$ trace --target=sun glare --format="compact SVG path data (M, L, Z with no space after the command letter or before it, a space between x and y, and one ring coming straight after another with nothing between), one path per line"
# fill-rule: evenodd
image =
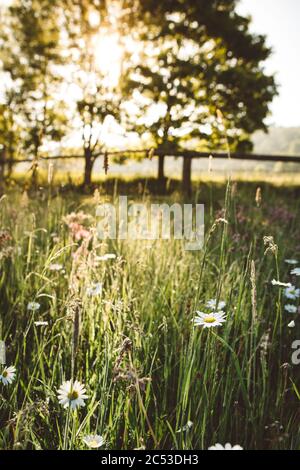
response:
M94 28L98 27L101 22L101 18L100 14L96 11L91 11L89 14L88 21L89 19L90 26Z
M105 75L106 75L111 85L117 85L120 76L122 64L122 59L123 55L122 48L120 44L119 37L117 33L109 34L110 33L104 34L102 33L95 36L94 40L95 58L95 63L98 69Z

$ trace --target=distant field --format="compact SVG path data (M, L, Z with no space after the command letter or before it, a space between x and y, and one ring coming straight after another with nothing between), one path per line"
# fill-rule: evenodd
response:
M234 179L242 181L251 181L256 182L263 181L278 185L282 184L296 186L300 184L300 164L279 162L275 163L265 162L261 162L241 161L214 159L212 163L212 171L208 171L209 167L208 159L194 159L192 165L192 177L194 181L201 181L224 182L230 176ZM114 178L128 180L142 178L156 178L157 174L157 161L154 157L152 161L145 159L141 161L130 160L121 165L116 163L111 163L109 169L107 177L104 173L102 158L98 158L95 163L93 174L93 180L96 182L102 182L108 179ZM56 163L54 160L54 174L56 182L66 182L71 181L76 184L81 182L83 171L83 161L74 160L66 163L60 160ZM182 158L167 158L165 164L165 174L167 178L181 180L182 166ZM25 180L30 179L30 165L26 164L20 164L15 166L15 178ZM41 182L46 180L47 169L48 163L42 162L40 168Z

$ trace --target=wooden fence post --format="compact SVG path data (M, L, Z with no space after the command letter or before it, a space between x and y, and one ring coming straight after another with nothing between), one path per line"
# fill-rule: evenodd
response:
M184 193L185 194L189 196L191 195L191 174L192 160L191 156L183 156L183 162L182 181L182 189Z
M0 153L0 181L1 183L4 182L5 174L5 167L6 153L6 149L4 145Z
M165 177L164 172L164 164L165 156L161 154L159 154L158 157L158 179L159 181L163 181Z

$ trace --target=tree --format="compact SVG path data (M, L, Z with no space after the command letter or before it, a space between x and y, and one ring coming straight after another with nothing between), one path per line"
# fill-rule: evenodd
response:
M5 174L5 167L4 163L7 159L9 160L8 175L10 175L12 168L11 160L15 158L18 150L18 135L20 130L18 123L17 115L14 108L15 97L15 93L12 87L12 82L9 74L3 71L3 67L0 68L0 79L2 83L2 91L0 99L0 136L1 158L4 162L1 166L1 173L3 178ZM0 36L1 51L0 58L0 65L5 56L4 53L5 45L4 41L9 33L7 26L9 16L7 10L2 5L2 9L0 6L0 15L3 26Z
M145 112L145 105L159 107L160 113L152 113L152 122L144 121L139 129L149 132L159 148L162 143L172 148L173 143L176 147L193 143L197 149L212 149L228 147L232 150L251 150L250 136L257 129L266 130L265 119L269 110L269 105L276 93L274 78L264 73L263 64L272 51L266 46L264 36L249 33L250 19L243 17L236 12L237 0L215 0L208 2L204 0L163 0L159 2L153 0L129 1L136 16L135 36L142 43L140 58L125 72L129 78L125 83L126 94L133 96L132 90L138 90L141 97L140 118ZM184 162L184 172L190 173L191 159ZM159 176L163 176L163 160L159 166Z
M138 112L137 121L135 118L132 128L141 134L145 134L149 137L151 142L159 151L158 179L164 180L164 151L169 153L178 149L184 135L186 139L198 125L199 120L204 113L197 102L195 95L195 88L196 82L192 74L191 62L178 58L182 43L170 44L169 40L166 45L163 40L157 39L157 47L154 51L140 52L140 63L129 71L127 79L123 80L124 93L128 96L134 91Z
M6 108L17 115L21 127L20 140L24 151L37 159L42 145L48 140L60 140L64 134L66 121L64 113L64 101L57 98L60 83L62 79L59 68L62 64L62 59L60 53L60 26L57 19L60 11L60 3L55 0L30 0L26 1L16 0L9 9L9 27L4 33L5 46L2 51L1 58L4 72L9 73L12 83L10 90L6 94Z
M12 161L16 156L19 144L18 139L19 126L16 118L12 104L14 99L14 93L6 91L5 96L5 102L0 104L0 144L2 151L3 160L9 160L8 167L8 176L10 176L12 169ZM4 162L2 166L3 174L4 176Z
M77 101L77 110L80 121L80 125L82 132L82 139L85 162L84 180L83 181L84 186L89 187L91 183L93 166L96 158L100 151L104 150L104 143L102 139L103 135L103 128L106 118L110 116L117 119L119 112L119 106L113 90L109 90L98 77L96 77L89 91L87 86L84 89L83 95L81 100Z
M100 31L109 28L109 22L108 13L105 2L93 0L71 3L66 11L68 19L68 43L69 55L68 60L71 65L71 75L72 85L76 90L74 121L75 127L80 131L85 164L83 185L89 187L91 183L93 166L97 155L104 150L103 130L106 119L110 117L117 119L119 117L120 101L117 86L111 84L109 78L96 64L96 58L97 46L95 42ZM97 19L97 14L102 19L100 27Z

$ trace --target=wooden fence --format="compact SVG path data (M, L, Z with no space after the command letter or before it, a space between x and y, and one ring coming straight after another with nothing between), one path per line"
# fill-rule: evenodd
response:
M208 158L211 156L214 158L232 160L277 162L292 163L300 163L300 156L284 155L274 155L243 153L232 153L229 157L228 153L222 152L202 152L183 150L185 151L170 151L169 153L165 150L156 150L148 149L138 150L133 150L107 151L105 152L101 151L94 155L95 159L101 156L113 157L122 156L130 158L130 156L139 155L150 158L161 157L179 157L183 159L182 186L184 192L190 193L191 189L191 163L193 159ZM0 175L3 174L4 165L8 165L11 167L16 164L23 163L34 163L34 160L28 158L19 160L11 159L6 159L3 154L0 154ZM48 156L40 157L39 162L43 161L80 159L84 159L84 155L58 155L54 156Z

